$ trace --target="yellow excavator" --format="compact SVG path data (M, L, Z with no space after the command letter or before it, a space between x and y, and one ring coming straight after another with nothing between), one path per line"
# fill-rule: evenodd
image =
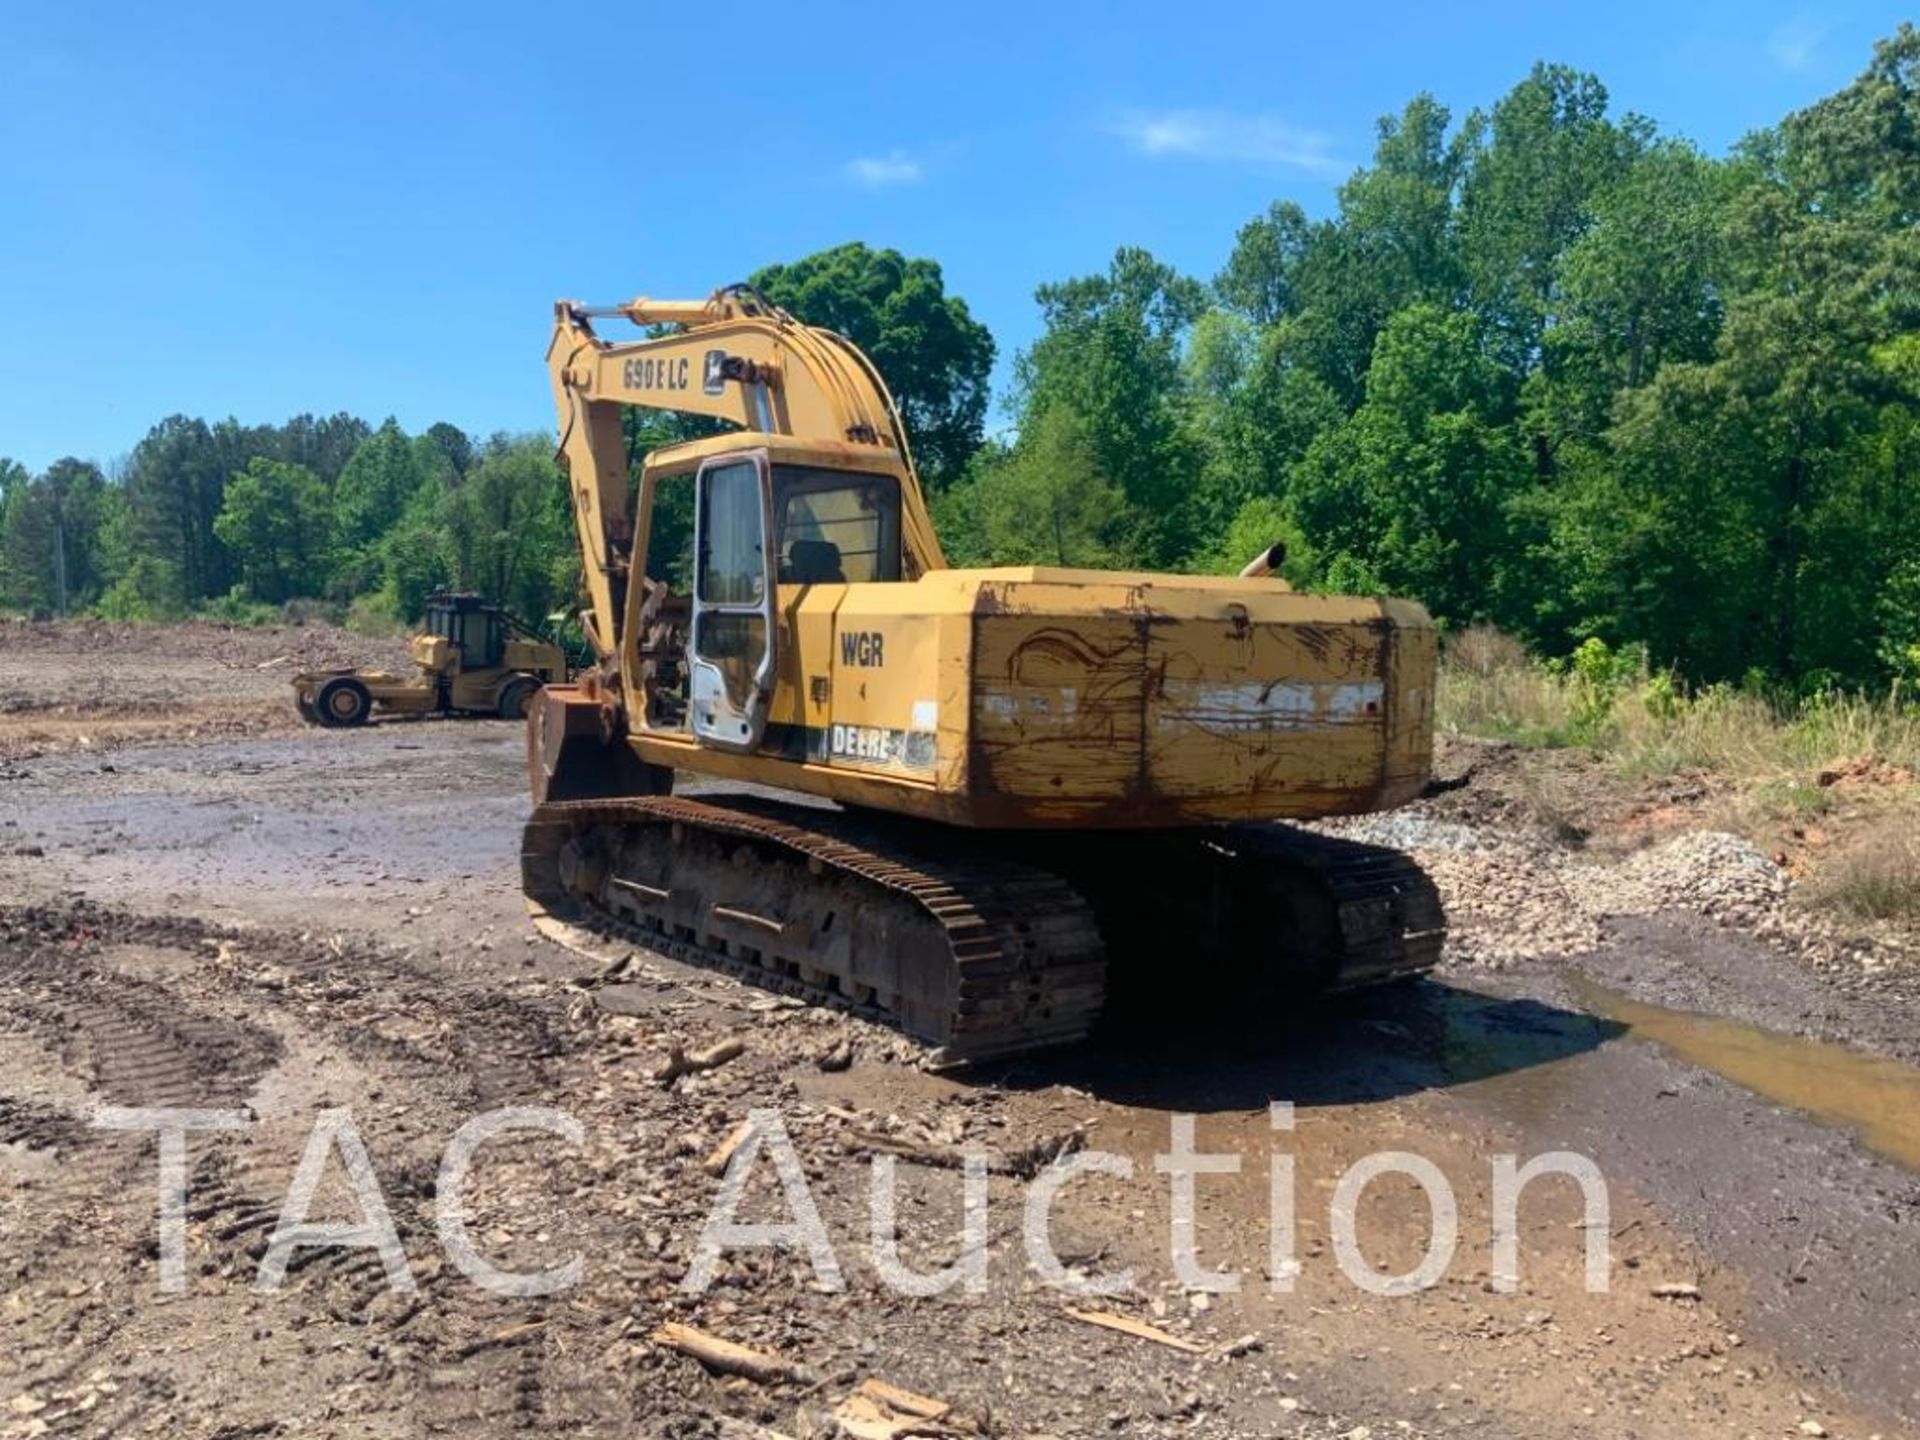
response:
M534 914L614 928L646 946L815 1000L860 1008L927 1042L935 1062L975 1062L1082 1039L1123 974L1147 1002L1201 991L1232 1010L1419 974L1439 958L1444 920L1431 880L1400 852L1326 837L1281 822L1391 808L1421 793L1430 771L1437 635L1424 609L1409 601L1296 594L1274 574L1277 546L1234 578L1040 568L949 569L930 520L900 415L879 373L856 345L734 286L700 302L558 303L548 360L589 603L581 618L597 662L569 686L547 686L528 712L528 769L535 804L523 838L523 883ZM718 418L727 432L651 451L634 482L621 427L623 406ZM616 344L595 333L602 320L628 321L647 333ZM675 538L692 513L691 560Z

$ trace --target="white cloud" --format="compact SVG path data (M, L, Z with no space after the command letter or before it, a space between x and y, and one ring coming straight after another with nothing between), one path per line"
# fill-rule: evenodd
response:
M1132 111L1109 128L1140 153L1149 156L1177 156L1284 166L1319 173L1336 172L1347 167L1332 151L1330 136L1297 127L1274 116L1203 109Z
M918 182L923 176L922 165L903 150L895 149L882 156L862 156L849 161L844 168L845 176L854 183L867 188L877 188Z
M1813 58L1825 34L1825 28L1802 16L1784 22L1775 27L1768 37L1767 48L1773 59L1783 68L1789 70L1802 70Z

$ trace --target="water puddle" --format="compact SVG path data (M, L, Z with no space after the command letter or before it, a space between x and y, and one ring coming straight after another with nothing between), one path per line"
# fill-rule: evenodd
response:
M1690 1063L1718 1074L1770 1100L1855 1132L1869 1148L1907 1167L1920 1171L1920 1069L1892 1060L1768 1030L1739 1021L1674 1010L1635 1000L1578 975L1570 976L1570 987L1582 1007L1662 1046Z

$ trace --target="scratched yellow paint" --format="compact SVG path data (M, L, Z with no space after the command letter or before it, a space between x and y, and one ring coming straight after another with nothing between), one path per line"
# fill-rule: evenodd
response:
M1085 577L1068 572L1035 572L1033 579L979 580L986 603L976 607L973 706L976 804L1018 821L1147 825L1347 811L1394 803L1418 791L1430 767L1430 718L1407 715L1408 679L1430 696L1432 629L1418 608L1389 613L1382 602L1298 596L1259 582L1140 575Z
M768 745L760 756L700 753L701 770L975 826L1149 825L1358 812L1401 803L1417 794L1429 776L1436 636L1424 611L1408 602L1298 595L1263 580L1013 569L936 572L909 583L814 586L781 598L781 664ZM658 764L686 763L688 743L674 736L634 736L635 748ZM812 752L800 759L795 730L805 730Z

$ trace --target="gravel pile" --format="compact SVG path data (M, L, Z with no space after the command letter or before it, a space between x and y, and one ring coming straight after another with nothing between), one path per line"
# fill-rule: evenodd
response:
M1580 954L1597 948L1602 938L1599 913L1581 901L1569 883L1567 857L1543 842L1512 836L1487 836L1475 850L1414 851L1439 888L1450 922L1445 956L1448 963L1497 970L1521 962Z
M1785 871L1744 839L1721 831L1690 831L1606 867L1577 867L1575 884L1593 891L1587 902L1605 914L1647 914L1670 909L1690 910L1732 926L1755 927L1778 914L1788 901L1791 883Z
M1463 825L1406 812L1327 823L1319 828L1342 837L1407 850L1435 879L1450 918L1446 964L1497 971L1524 962L1569 958L1598 948L1607 918L1683 911L1753 935L1818 964L1848 962L1874 969L1891 959L1873 942L1841 937L1826 922L1792 903L1792 880L1776 863L1739 836L1720 831L1690 831L1623 857L1604 857L1568 848L1532 833Z

